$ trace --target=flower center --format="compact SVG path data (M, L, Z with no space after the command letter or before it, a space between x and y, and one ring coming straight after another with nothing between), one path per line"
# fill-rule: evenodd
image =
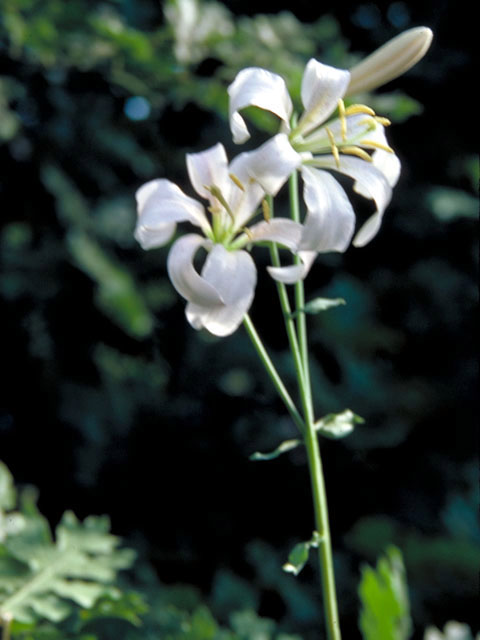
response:
M375 139L377 129L391 125L388 119L376 115L373 109L363 104L355 104L345 107L343 100L338 100L338 116L327 125L323 125L304 137L292 134L290 141L295 150L299 152L308 152L318 155L329 154L333 155L336 165L340 167L340 154L353 155L371 163L372 158L368 151L379 149L392 153L394 152L387 144L380 140ZM359 115L365 115L365 118L359 119Z

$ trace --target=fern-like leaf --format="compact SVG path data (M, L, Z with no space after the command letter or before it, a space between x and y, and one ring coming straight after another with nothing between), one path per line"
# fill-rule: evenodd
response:
M120 592L113 586L118 570L130 567L134 559L134 551L127 549L118 549L119 539L109 533L110 524L108 517L89 517L80 523L72 512L66 512L56 529L53 541L47 521L38 513L34 500L24 497L23 506L20 512L3 513L4 517L15 516L16 524L14 533L6 530L0 543L0 621L14 620L29 623L44 619L54 622L62 621L73 612L76 604L84 608L91 608L103 595L114 599L120 597ZM12 506L10 499L8 506Z

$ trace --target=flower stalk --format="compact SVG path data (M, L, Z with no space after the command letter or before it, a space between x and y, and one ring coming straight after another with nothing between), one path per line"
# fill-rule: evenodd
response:
M424 56L432 41L432 31L424 26L403 32L350 70L334 68L311 58L306 65L301 86L302 113L297 117L284 78L267 70L251 66L239 72L229 88L229 119L234 142L243 144L251 135L240 111L252 106L274 113L281 122L280 132L255 150L242 153L229 162L221 143L200 153L186 154L187 169L193 189L205 204L187 195L167 179L152 180L141 187L136 194L138 215L135 236L145 250L163 246L174 238L178 222L188 222L195 230L174 240L167 262L171 282L187 303L185 313L190 326L223 338L234 333L242 322L259 357L302 437L306 448L312 493L327 640L341 640L326 492L311 385L304 286L303 281L319 253L346 251L350 243L360 248L372 240L381 228L382 218L400 174L400 162L386 138L385 130L391 122L364 104L345 104L344 97L375 88L406 72ZM250 249L268 243L272 263L267 272L275 280L298 383L299 410L276 369L248 314L255 293L257 270ZM357 231L355 212L340 182L334 176L340 173L353 179L353 190L374 204L375 210ZM289 181L290 218L274 218L273 196ZM281 265L278 245L293 253L293 264ZM301 176L306 215L300 215L298 172ZM294 309L293 314L286 284L294 285ZM200 256L204 259L200 274L195 266Z

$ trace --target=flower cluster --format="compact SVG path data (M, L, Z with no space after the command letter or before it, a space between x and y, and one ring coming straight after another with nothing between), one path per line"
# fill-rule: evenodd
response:
M306 66L302 82L301 95L304 111L297 120L285 81L278 75L261 68L242 69L228 89L230 126L235 143L244 143L250 136L240 111L250 106L270 111L280 119L280 132L256 150L242 153L229 163L223 146L219 144L201 153L187 154L187 169L193 188L205 205L183 193L181 189L167 179L152 180L141 187L136 194L138 214L135 236L145 250L162 246L172 240L178 222L189 222L201 232L181 236L174 243L168 256L168 272L174 287L187 300L186 317L195 329L204 328L214 335L225 336L235 332L252 303L257 277L255 265L249 251L251 246L260 242L276 242L300 258L294 265L268 268L273 278L286 284L305 278L318 252L346 251L352 239L355 246L366 245L376 234L400 173L400 162L386 140L385 128L391 123L363 104L345 104L344 98L350 94L376 87L403 73L420 59L428 49L432 36L430 29L420 27L401 34L349 71L335 68L311 59ZM285 218L270 218L266 196L275 196L294 171L301 172L306 215L302 224ZM374 202L376 211L355 234L355 214L344 189L334 177L337 172L354 179L353 190ZM195 267L194 262L200 249L207 253L200 274ZM263 213L263 219L255 223L255 218Z

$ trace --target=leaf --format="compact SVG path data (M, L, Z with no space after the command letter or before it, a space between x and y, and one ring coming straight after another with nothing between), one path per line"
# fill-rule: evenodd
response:
M291 450L297 447L302 444L301 440L297 439L293 439L291 440L287 440L283 442L273 451L269 453L262 453L257 451L250 455L249 459L253 461L259 461L270 460L274 459L278 457L282 454Z
M442 222L449 222L459 218L476 218L478 215L478 199L465 191L449 187L439 187L432 187L427 194L426 199L429 206L434 215Z
M135 592L130 592L119 595L114 596L107 594L96 601L93 607L81 611L80 616L82 623L82 627L95 620L107 618L113 618L126 620L135 626L139 626L141 622L140 616L147 612L149 608L141 595Z
M135 554L129 549L118 550L119 539L109 533L109 522L107 518L89 517L81 524L71 512L66 512L56 530L56 542L45 535L44 520L33 512L25 518L25 527L14 536L8 537L0 549L0 619L6 616L22 622L33 622L43 619L59 623L73 611L73 602L83 607L92 607L102 596L113 598L120 596L120 592L111 586L119 569L131 566ZM16 562L18 569L15 576L9 575L13 570Z
M404 565L401 553L398 548L391 546L386 550L386 555L380 558L375 569L367 565L362 568L362 576L359 588L359 594L362 605L359 621L364 640L406 640L410 637L412 630L409 607L409 602Z
M16 492L13 483L13 479L8 469L4 463L0 461L0 509L11 509L15 506L16 500Z
M316 422L315 425L315 429L322 435L330 439L339 439L348 435L353 431L355 424L364 423L364 420L359 416L348 409L338 414L329 414Z
M301 309L295 311L290 314L290 317L294 318L302 312L310 314L317 314L321 312L341 305L345 305L346 301L342 298L331 299L327 298L318 297L310 301Z
M308 561L310 549L318 547L322 539L320 535L317 531L313 531L312 537L309 541L296 544L288 556L288 562L283 565L283 570L289 573L293 573L296 577L298 575Z

